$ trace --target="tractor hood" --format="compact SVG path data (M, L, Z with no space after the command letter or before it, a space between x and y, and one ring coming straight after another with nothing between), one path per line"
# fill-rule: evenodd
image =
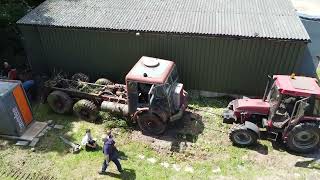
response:
M238 99L234 101L233 109L236 111L240 111L242 112L244 111L253 113L264 114L268 114L270 106L268 102L266 102L261 99L251 99L248 98L244 99Z

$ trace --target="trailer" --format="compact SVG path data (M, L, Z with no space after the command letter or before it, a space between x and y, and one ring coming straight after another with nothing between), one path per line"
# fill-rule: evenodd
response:
M98 79L95 83L85 82L90 79L82 74L76 74L69 79L59 75L50 80L45 83L45 95L48 103L52 110L60 114L71 112L73 110L76 115L82 119L93 121L97 119L99 110L117 113L129 117L132 121L137 122L142 131L154 134L162 134L165 130L169 122L175 121L181 118L187 106L187 93L183 88L183 84L178 82L178 74L175 63L171 61L143 56L128 73L125 80L126 84L116 84L105 78Z

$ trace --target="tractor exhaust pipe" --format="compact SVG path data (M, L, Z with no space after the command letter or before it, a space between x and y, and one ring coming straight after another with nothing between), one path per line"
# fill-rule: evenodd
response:
M128 109L128 105L126 104L116 103L118 102L103 101L101 104L101 110L104 111L105 111L126 116L130 113L127 112L129 111Z

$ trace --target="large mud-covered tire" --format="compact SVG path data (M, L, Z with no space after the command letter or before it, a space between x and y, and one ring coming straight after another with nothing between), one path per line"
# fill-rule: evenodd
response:
M105 78L102 78L98 79L95 83L95 84L104 85L111 85L115 84L111 81Z
M143 113L142 113L138 115L137 116L137 121L140 128L143 132L151 134L158 135L162 134L166 130L167 124L162 121L161 118L154 114L147 112Z
M61 91L54 91L48 95L47 100L47 101L49 105L53 111L59 114L62 114L70 112L72 108L73 102L73 101L69 95Z
M90 77L83 73L77 73L75 74L70 78L75 81L89 82L90 79L88 78Z
M257 133L256 133L251 130L246 128L244 124L235 124L230 130L229 135L229 139L232 141L233 145L241 147L245 147L253 145L257 143L258 136Z
M84 99L80 100L74 104L73 109L74 113L80 118L84 120L93 121L95 121L98 117L98 109L96 105L92 102L88 100Z
M308 153L316 150L319 148L320 140L320 131L317 124L313 123L301 123L296 126L288 133L288 137L286 143L289 149L295 152L302 153Z

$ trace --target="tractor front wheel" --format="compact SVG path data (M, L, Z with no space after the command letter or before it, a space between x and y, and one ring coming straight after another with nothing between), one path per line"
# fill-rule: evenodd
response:
M315 123L301 123L296 126L288 133L288 137L286 142L289 149L296 152L301 153L308 153L318 149L320 142L320 131Z
M235 145L240 147L244 147L252 145L257 143L258 135L254 132L249 129L246 128L244 124L236 124L230 129L229 138L232 142Z
M137 118L138 124L140 128L143 132L146 132L152 134L159 135L163 133L166 129L167 125L161 119L161 118L154 114L149 112L145 112L138 115Z
M53 111L59 114L63 114L71 111L72 107L73 101L69 95L61 91L54 91L48 95L47 100L47 101L49 105Z
M95 121L98 117L98 111L99 113L97 106L92 102L88 100L84 99L80 100L78 102L74 104L73 109L74 113L81 119L91 121Z

